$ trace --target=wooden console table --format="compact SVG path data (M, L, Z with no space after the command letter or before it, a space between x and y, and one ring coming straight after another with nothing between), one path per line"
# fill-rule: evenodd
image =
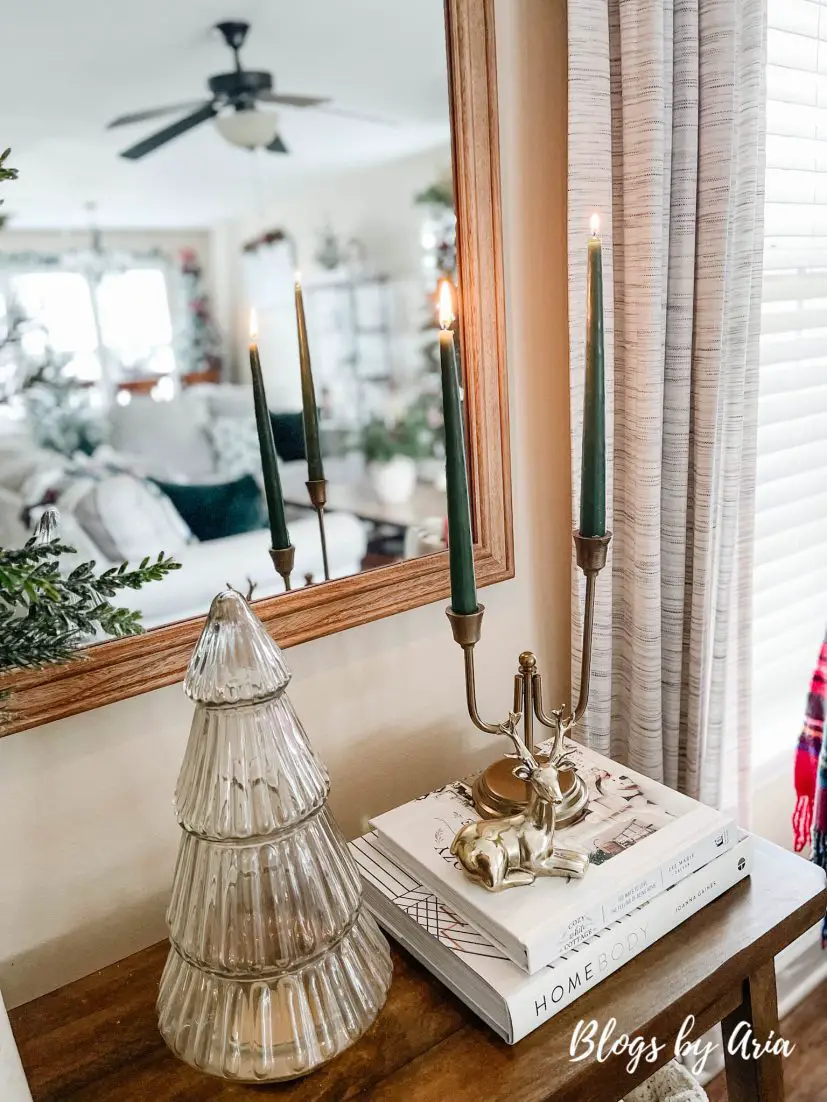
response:
M400 950L394 953L395 974L388 1001L377 1022L356 1046L306 1079L266 1089L233 1084L200 1075L170 1055L156 1029L154 1001L167 946L161 943L13 1011L12 1023L35 1102L264 1102L330 1102L348 1099L396 1102L612 1102L653 1072L655 1065L642 1063L635 1075L625 1073L628 1056L571 1064L568 1053L571 1032L579 1019L618 1019L617 1031L666 1041L665 1062L684 1017L693 1013L697 1022L694 1037L720 1020L727 1035L741 1019L751 1022L758 1040L779 1029L773 957L822 917L827 899L822 871L799 858L761 841L753 875L603 982L513 1048L504 1044L422 968ZM768 1056L754 1063L727 1056L729 1102L779 1102L783 1097L781 1057Z

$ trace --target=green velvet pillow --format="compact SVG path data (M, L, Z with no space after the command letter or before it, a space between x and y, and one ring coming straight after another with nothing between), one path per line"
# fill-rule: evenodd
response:
M247 474L229 482L219 483L172 483L154 480L156 484L171 501L196 538L203 542L235 535L266 527L266 514L264 502L258 485L252 475Z
M270 411L270 416L276 450L280 459L285 462L306 459L306 453L301 412L276 412Z

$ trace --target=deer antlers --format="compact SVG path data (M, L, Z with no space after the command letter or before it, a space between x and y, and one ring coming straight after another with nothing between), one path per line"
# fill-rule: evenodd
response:
M534 769L538 768L538 762L518 733L516 729L522 717L520 712L510 712L508 719L499 725L499 733L509 738L512 742L516 752L506 756L517 758L520 763L527 765Z

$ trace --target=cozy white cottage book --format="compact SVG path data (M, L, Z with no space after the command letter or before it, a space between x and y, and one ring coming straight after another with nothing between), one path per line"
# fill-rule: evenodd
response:
M396 862L501 949L514 963L533 973L600 930L733 847L738 836L732 819L575 743L568 743L566 752L588 784L591 802L581 820L559 831L559 845L588 852L591 864L583 880L553 877L537 879L533 885L491 893L467 877L449 850L455 833L463 825L478 819L467 783L456 782L370 820L377 833L377 844Z
M753 858L753 837L744 834L734 848L599 932L533 975L526 975L490 941L454 913L377 847L375 834L369 834L349 844L362 876L365 901L379 923L508 1043L515 1043L751 873Z

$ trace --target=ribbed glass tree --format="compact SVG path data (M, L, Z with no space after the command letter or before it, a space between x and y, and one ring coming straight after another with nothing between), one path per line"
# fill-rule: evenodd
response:
M326 771L315 755L285 691L290 675L282 654L238 592L217 595L186 674L185 692L197 705L176 791L176 813L183 831L167 917L171 946L158 997L159 1030L177 1056L200 1070L229 1079L259 1083L302 1076L348 1047L369 1027L383 1005L392 976L388 945L362 903L359 874L326 804L329 787Z

